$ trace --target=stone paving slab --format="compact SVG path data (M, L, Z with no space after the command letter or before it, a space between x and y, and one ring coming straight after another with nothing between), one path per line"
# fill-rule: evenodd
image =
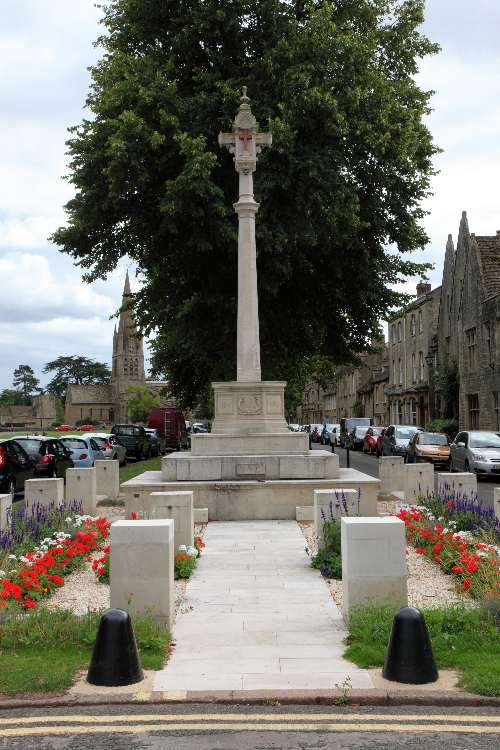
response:
M178 616L173 632L175 647L166 667L155 675L154 691L214 691L296 689L300 690L331 689L348 681L352 689L374 688L370 674L342 658L345 626L340 613L319 573L310 568L302 534L295 521L251 521L247 522L210 522L205 533L206 548L195 573L187 585L183 610Z

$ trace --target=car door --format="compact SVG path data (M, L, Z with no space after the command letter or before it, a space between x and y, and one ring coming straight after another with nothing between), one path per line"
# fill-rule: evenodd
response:
M16 484L16 490L20 491L24 491L24 485L26 480L33 478L34 474L34 463L23 448L15 441L11 441L6 444L12 469L12 474L14 475Z
M464 469L468 441L467 440L468 435L464 432L457 434L457 435L451 447L452 461L453 468L458 469Z
M57 468L57 472L58 476L66 478L65 477L67 469L73 467L73 462L71 458L71 453L67 450L62 442L56 439L52 441L53 445L54 455L56 456Z
M92 438L90 438L89 441L91 449L92 449L94 460L104 460L105 456L103 451L101 451L96 441Z

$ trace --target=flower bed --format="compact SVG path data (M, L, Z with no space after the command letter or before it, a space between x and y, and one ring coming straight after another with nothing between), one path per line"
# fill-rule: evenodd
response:
M456 529L458 522L450 518L437 520L427 506L415 506L401 509L396 515L405 522L407 539L414 545L416 552L439 564L444 571L456 577L462 589L477 599L500 599L500 586L499 549L496 544L481 541L473 531ZM453 515L453 505L448 505L449 516Z

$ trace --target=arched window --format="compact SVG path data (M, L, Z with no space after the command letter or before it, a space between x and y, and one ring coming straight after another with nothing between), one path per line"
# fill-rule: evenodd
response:
M410 324L410 330L411 336L415 336L416 334L416 322L415 317L412 313Z
M421 382L424 381L425 374L424 367L424 357L423 352L419 352L419 377Z
M413 352L411 362L412 360L412 383L414 383L417 381L416 362L415 354Z
M418 327L419 333L422 333L423 331L423 317L422 312L420 309L418 316Z

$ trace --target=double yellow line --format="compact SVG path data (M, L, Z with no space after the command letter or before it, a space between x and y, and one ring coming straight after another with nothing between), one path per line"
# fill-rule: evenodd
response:
M380 732L418 733L433 732L487 734L500 734L500 717L485 715L441 715L403 714L404 724L399 716L388 714L335 713L243 714L221 714L178 714L56 715L0 718L0 738L41 735L72 735L105 733L142 734L150 732L222 731L285 732L289 731L306 732Z

